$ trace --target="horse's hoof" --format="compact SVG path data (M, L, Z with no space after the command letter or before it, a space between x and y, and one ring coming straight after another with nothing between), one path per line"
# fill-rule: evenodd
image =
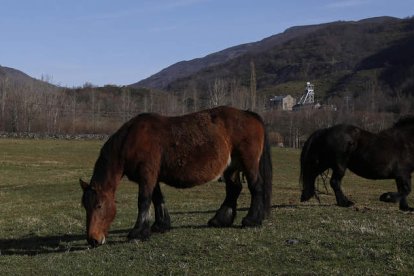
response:
M339 201L338 206L343 207L350 207L354 205L354 202L347 200L345 201L340 202Z
M221 227L221 225L218 220L214 217L215 218L210 219L208 222L208 226L213 227Z
M261 220L253 219L248 217L244 217L246 218L243 218L242 223L242 227L258 227L262 225L262 221Z
M232 225L233 221L230 221L224 222L220 220L216 217L213 218L208 221L208 226L211 227L218 227L216 228L223 227L230 227Z
M389 193L385 193L381 195L379 199L380 201L387 202L392 202L392 198L390 194Z
M156 233L164 233L170 231L171 227L169 224L161 223L154 223L151 227L151 232Z
M300 200L302 202L304 202L309 200L316 194L312 193L308 193L302 192Z
M132 241L133 240L137 240L146 241L148 240L150 236L150 232L149 229L133 229L129 232L128 236L128 240Z
M405 207L400 207L400 210L406 212L414 212L414 208L412 208L407 206Z
M236 211L229 207L221 207L213 218L208 221L208 225L211 227L229 227L232 225L236 215Z
M399 197L398 196L391 192L387 192L387 193L382 194L379 199L381 201L389 203L395 203L399 201Z

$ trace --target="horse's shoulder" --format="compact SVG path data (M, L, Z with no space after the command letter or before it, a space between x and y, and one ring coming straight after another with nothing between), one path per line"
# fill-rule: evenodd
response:
M332 128L347 130L352 129L358 129L360 128L356 126L351 124L341 123L342 124L337 124L331 127Z
M141 113L132 119L124 125L125 128L134 129L140 129L142 132L142 129L156 128L160 128L162 124L166 122L168 118L168 117L155 113Z
M166 118L167 117L157 113L142 113L138 115L135 118L136 121L157 121L162 120Z

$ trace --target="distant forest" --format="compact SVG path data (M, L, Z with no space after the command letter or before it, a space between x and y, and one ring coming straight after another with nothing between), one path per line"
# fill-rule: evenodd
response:
M87 84L83 87L74 89L60 88L46 84L42 86L26 86L6 81L0 81L0 132L19 133L69 134L111 134L125 122L139 113L152 112L173 116L180 115L220 105L229 105L243 109L253 110L260 114L264 119L269 131L272 144L290 147L299 147L311 132L317 129L331 126L338 123L351 123L376 132L388 127L401 116L411 114L414 106L414 99L410 96L389 97L381 94L376 84L370 84L366 97L356 99L350 98L337 100L333 103L335 108L304 108L298 111L285 111L272 108L269 104L268 98L258 94L253 87L243 87L236 82L232 83L216 80L211 86L206 93L199 93L195 90L191 93L176 93L145 89L111 86L97 87Z

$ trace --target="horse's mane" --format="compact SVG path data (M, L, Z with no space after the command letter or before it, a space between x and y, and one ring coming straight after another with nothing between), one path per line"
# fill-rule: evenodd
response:
M414 116L412 115L408 116L406 116L399 119L393 126L394 128L398 128L410 126L414 126Z
M129 130L132 120L128 122L116 132L108 138L108 139L101 148L100 153L96 161L92 178L97 183L103 184L102 180L106 177L106 173L108 169L108 166L111 166L111 162L114 157L114 153L118 154L117 158L120 160L122 157L121 155L124 142Z

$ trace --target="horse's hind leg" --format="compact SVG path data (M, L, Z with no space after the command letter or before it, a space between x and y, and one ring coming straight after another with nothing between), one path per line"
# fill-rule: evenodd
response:
M341 181L345 173L345 170L339 169L334 169L331 177L330 184L331 186L334 191L336 199L338 206L345 207L349 207L353 205L354 203L347 198L344 194L341 188Z
M317 194L315 192L315 182L318 175L319 174L313 173L308 173L308 175L304 176L302 181L303 183L303 187L301 195L301 202L307 201L314 196L315 196L318 198Z
M155 217L155 221L151 227L151 231L153 232L157 232L162 233L170 230L171 226L170 217L167 209L165 206L164 198L160 188L159 182L155 188L153 192L152 199L152 201L154 205Z
M237 200L239 196L242 189L242 185L240 180L239 171L233 169L229 169L224 172L224 177L226 185L226 196L224 201L219 209L213 218L209 220L208 225L214 227L228 227L232 225L234 220L236 216Z
M411 176L409 175L407 176L401 177L397 177L396 180L398 191L400 195L400 200L399 209L403 211L414 211L414 209L409 207L407 201L407 197L408 195L411 191Z
M260 226L264 217L264 208L263 199L264 195L263 186L263 181L260 175L258 174L247 173L246 176L251 197L251 202L249 210L247 215L243 218L242 222L242 226L247 227L251 227Z

